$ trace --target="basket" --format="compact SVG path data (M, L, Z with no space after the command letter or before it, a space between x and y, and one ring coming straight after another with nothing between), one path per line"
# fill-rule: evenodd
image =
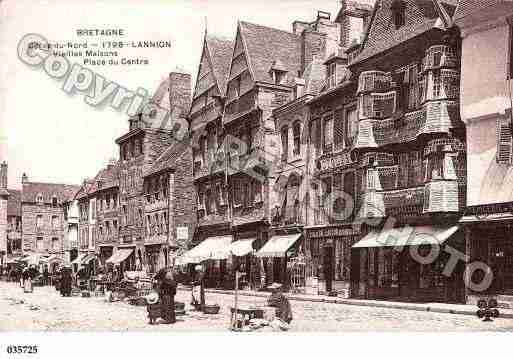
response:
M203 309L203 313L206 314L218 314L220 310L220 306L216 304L214 305L204 305Z

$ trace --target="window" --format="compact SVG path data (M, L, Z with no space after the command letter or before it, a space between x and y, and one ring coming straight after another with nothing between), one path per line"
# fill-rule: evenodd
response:
M44 249L44 242L43 237L37 237L36 240L36 248L39 252L40 251Z
M51 222L52 228L52 229L57 230L58 228L58 217L56 216L52 216Z
M403 0L394 0L391 5L392 15L394 24L397 30L405 24L405 8L406 6Z
M509 30L509 47L508 51L509 51L508 55L509 63L509 68L507 69L508 73L507 77L508 79L512 79L513 77L513 25L510 25Z
M441 80L440 71L438 70L433 72L433 99L437 99L441 97Z
M206 206L207 214L211 214L215 212L213 197L211 189L207 189L206 194Z
M168 232L168 223L167 212L163 212L162 214L163 228L163 232Z
M52 207L57 207L58 205L57 197L55 196L53 196L52 199Z
M300 142L301 130L301 126L300 122L295 122L293 126L293 143L294 145L293 150L293 154L296 156L300 155Z
M327 88L331 88L336 86L337 82L336 75L336 63L332 63L328 65L327 70Z
M146 231L148 235L151 235L151 219L150 215L147 215L146 220Z
M117 234L118 228L118 222L117 220L113 220L113 233L116 234Z
M346 109L346 113L345 115L347 126L346 124L346 128L345 141L347 147L353 145L357 135L358 129L358 116L357 109L355 105L354 105Z
M253 202L253 200L251 190L251 183L249 182L245 182L243 185L243 192L244 200L243 198L244 205L245 207L249 207L252 206Z
M240 96L241 86L241 79L242 78L238 77L232 81L232 86L234 93L235 98L237 98Z
M36 218L36 230L42 230L43 222L43 216L41 215L37 215Z
M54 237L53 239L52 237L51 244L51 249L54 250L58 250L59 248L59 239Z
M282 160L286 160L288 157L288 127L286 126L284 126L281 130L282 151Z
M199 210L203 210L204 208L204 194L203 192L199 192L197 197L198 207Z
M275 84L283 84L285 79L286 72L282 71L276 71L276 70L272 73L274 73Z
M255 199L255 203L259 203L263 201L262 190L262 184L258 179L254 181L254 188L253 188Z
M323 125L323 135L324 153L328 153L332 152L333 148L333 116L330 114L324 118Z
M218 183L216 187L217 190L216 191L218 198L218 203L220 206L224 206L226 204L225 195L225 194L222 183Z
M40 192L39 194L37 194L36 198L36 202L39 204L43 204L43 196Z

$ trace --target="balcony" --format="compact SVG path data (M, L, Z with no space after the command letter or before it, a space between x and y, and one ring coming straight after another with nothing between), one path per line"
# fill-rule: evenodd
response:
M390 74L384 72L378 71L367 71L361 73L359 78L358 85L358 93L369 92L380 92L388 90L392 87L392 78Z
M168 207L168 201L166 200L161 199L157 201L154 201L150 203L148 203L148 199L149 197L150 199L150 195L146 195L145 210L145 212L150 212L165 209L169 208ZM152 195L151 197L154 198Z
M228 103L226 106L224 119L223 120L224 124L227 124L241 117L249 114L256 110L256 101L257 97L254 91L249 91L236 99Z
M273 226L285 226L302 225L304 224L303 219L303 206L299 205L294 206L287 206L284 208L276 208L274 211L272 221Z

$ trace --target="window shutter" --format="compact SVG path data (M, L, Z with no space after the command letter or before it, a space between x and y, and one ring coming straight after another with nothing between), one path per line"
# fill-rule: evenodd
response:
M334 194L333 209L333 213L336 220L337 218L335 217L341 217L345 214L342 213L344 209L343 206L344 205L342 195L343 187L342 178L342 174L336 174L333 178L333 190Z
M335 111L334 122L334 144L335 150L336 150L344 148L344 109L342 108Z
M497 151L497 163L504 164L511 164L512 144L512 140L511 123L509 118L499 118L497 124L497 142L498 146Z

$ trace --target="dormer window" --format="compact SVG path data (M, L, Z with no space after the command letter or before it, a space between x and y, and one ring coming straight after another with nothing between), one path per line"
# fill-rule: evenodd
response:
M397 29L398 29L404 25L405 25L405 10L406 6L404 1L402 0L394 0L391 6L392 15L392 19L396 28Z
M285 83L285 79L287 71L287 70L283 64L280 60L277 60L273 62L273 63L270 70L271 75L275 84L280 85Z

